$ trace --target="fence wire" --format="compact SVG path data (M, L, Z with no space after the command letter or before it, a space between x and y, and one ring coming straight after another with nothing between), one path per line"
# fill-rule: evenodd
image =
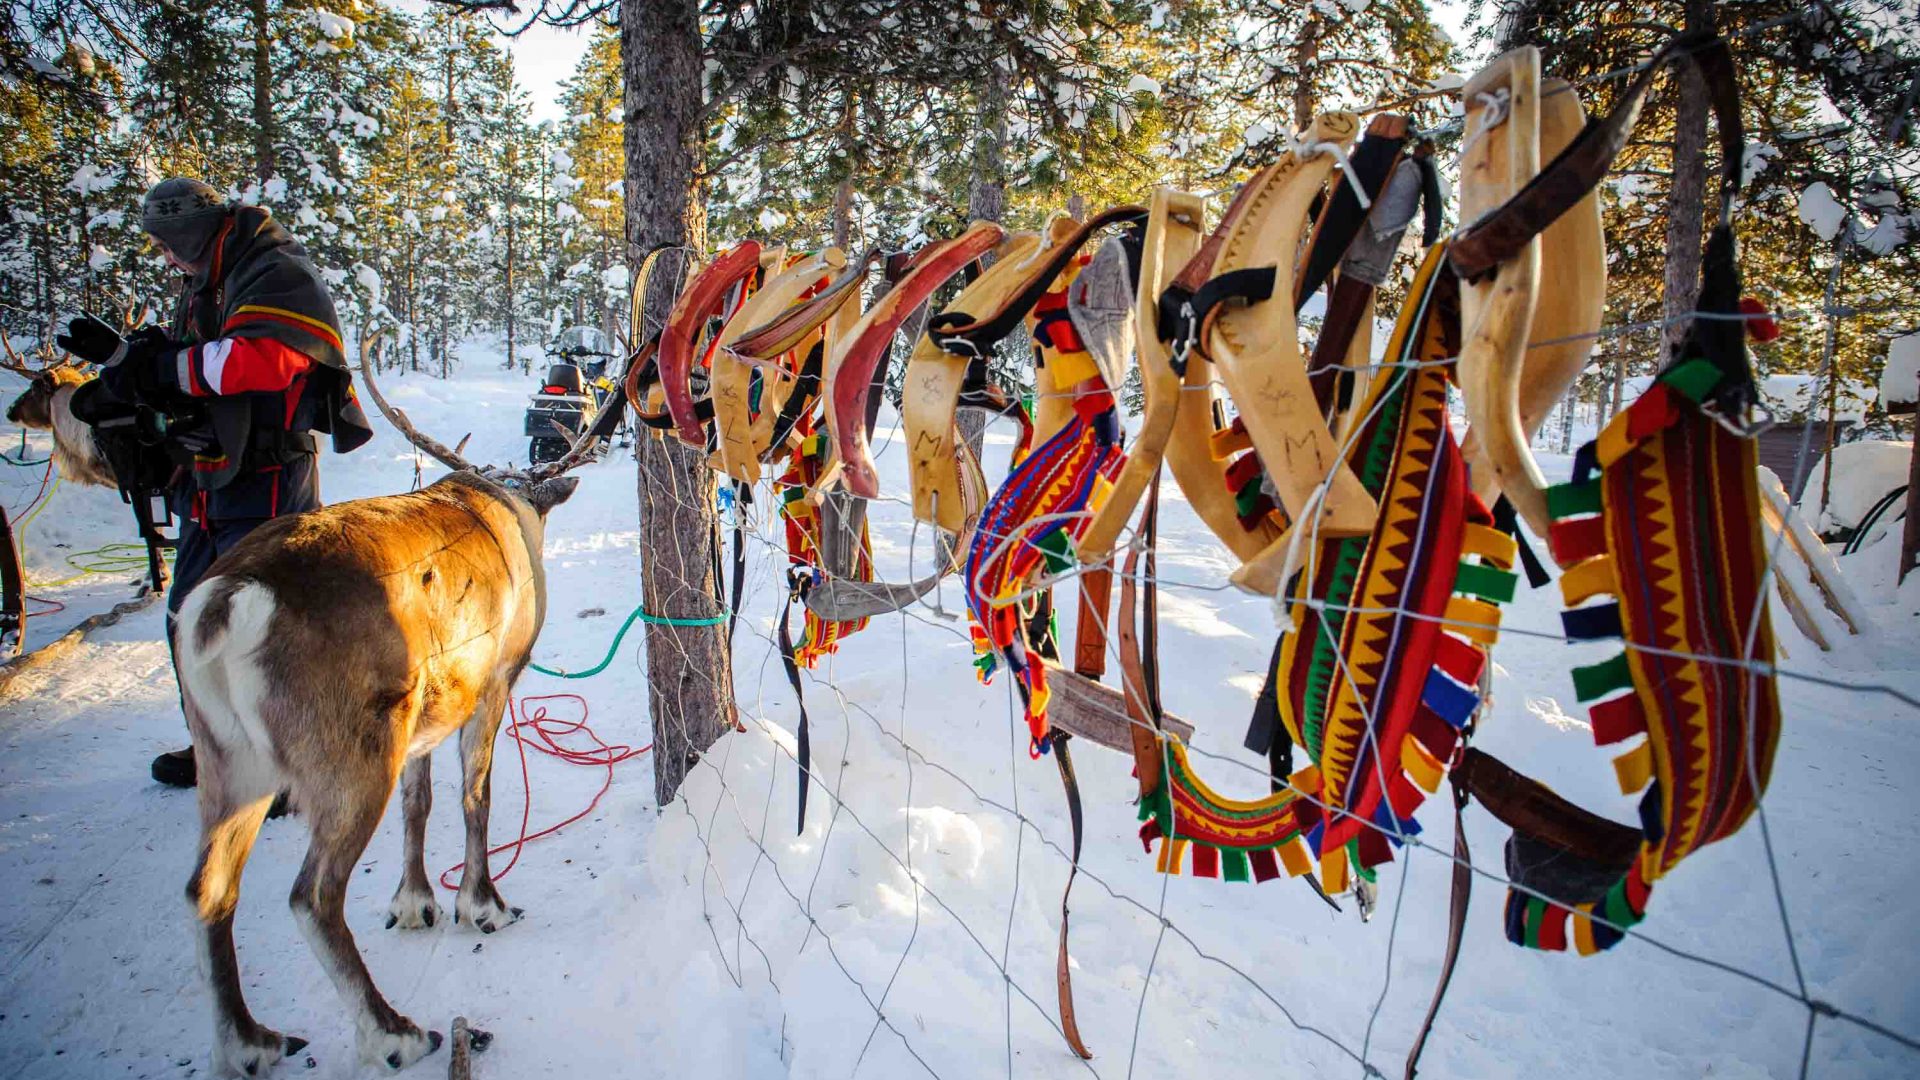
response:
M1034 835L1039 849L1064 867L1073 861L1069 850L1020 804L1021 709L1010 684L1006 688L1010 778L1007 797L994 796L957 770L929 755L909 731L909 628L916 623L939 630L970 646L970 638L944 607L942 587L898 611L902 684L896 723L891 727L867 705L849 696L834 677L837 654L826 656L826 674L806 671L806 688L831 695L837 720L845 734L830 772L817 758L803 770L784 730L767 719L764 686L767 665L780 652L780 643L751 619L738 620L764 648L750 720L736 731L768 742L773 762L791 762L802 784L809 784L828 800L828 815L818 841L818 853L804 892L795 889L767 844L778 770L770 769L764 791L737 792L727 771L739 736L700 756L693 769L713 776L713 788L689 787L678 801L704 853L701 888L702 912L719 959L736 986L745 986L744 947L751 947L777 993L776 962L748 927L747 907L762 865L807 926L793 955L803 955L818 934L834 967L854 987L872 1014L872 1023L852 1065L851 1075L858 1075L883 1028L928 1075L942 1075L905 1025L888 1015L886 1005L922 934L922 899L937 907L961 930L971 949L1004 983L1003 1026L1007 1075L1016 1074L1015 1023L1030 1008L1061 1040L1056 1051L1100 1077L1101 1069L1066 1052L1064 1030L1045 997L1022 983L1010 968L1028 831ZM1013 821L1013 871L997 950L989 941L988 932L965 919L954 903L934 890L913 863L913 805L917 765L957 785L978 805ZM855 831L854 842L870 844L901 872L911 894L913 915L908 934L877 989L858 976L815 911L816 895L843 818ZM1168 936L1177 939L1201 961L1238 980L1268 1003L1292 1030L1321 1042L1357 1067L1363 1078L1386 1075L1371 1059L1375 1026L1392 987L1392 966L1407 886L1416 859L1408 857L1399 868L1398 893L1387 933L1384 970L1358 1047L1289 1007L1277 991L1231 960L1209 952L1167 912L1171 874L1164 875L1152 900L1127 893L1087 864L1076 871L1112 899L1129 907L1153 924L1153 940L1138 993L1124 1074L1135 1073L1153 984ZM1674 944L1634 927L1613 925L1597 914L1590 917L1669 956L1770 992L1804 1007L1807 1019L1798 1075L1804 1078L1810 1069L1814 1036L1820 1019L1851 1024L1912 1052L1920 1052L1920 1037L1892 1029L1851 1008L1815 997L1808 986L1763 805L1756 823L1792 972L1791 985L1750 968ZM905 766L905 830L897 848L848 803L843 785L853 757L856 712ZM1771 318L1788 323L1816 320L1825 338L1815 388L1834 379L1834 328L1841 319L1913 306L1851 307L1837 302L1843 259L1837 259L1825 302L1818 308L1747 317L1698 312L1604 326L1592 333L1530 344L1529 348L1659 329L1689 318ZM1626 648L1699 662L1745 667L1755 677L1775 677L1862 694L1880 694L1920 710L1920 700L1896 685L1868 682L1843 682L1818 673L1782 666L1772 657L1754 657L1751 631L1745 656L1737 658L1691 654L1625 642ZM790 553L766 532L779 529L779 515L771 511L757 521L753 508L735 500L733 513L742 517L739 535L754 547L753 583L779 591ZM1480 864L1469 863L1413 834L1365 820L1360 824L1388 836L1401 849L1461 864L1475 876L1562 909L1565 905ZM736 898L715 857L714 841L726 823L719 817L724 802L741 837L753 850L753 860ZM673 484L663 495L692 509L712 506L711 478L695 471L669 471ZM1141 535L1128 533L1109 561L1042 578L1010 603L1099 569L1117 570L1122 551L1146 549ZM1470 630L1481 625L1403 610L1369 608L1310 598L1304 602L1311 608L1358 614L1392 614ZM1273 780L1267 767L1187 745L1186 753L1266 782ZM1232 585L1142 574L1135 577L1163 588L1222 593ZM1763 597L1772 589L1785 530L1769 544L1761 577ZM723 944L710 901L714 893L735 924L731 957ZM1797 482L1808 470L1812 424L1803 431L1795 470ZM655 725L687 727L685 716L657 713L672 701L655 697ZM1565 634L1506 626L1503 634L1561 641L1571 641ZM912 580L921 531L916 523L908 536L908 580ZM984 537L986 542L1016 543L1035 523L1028 523L1008 534ZM1118 665L1117 635L1107 633L1107 651L1125 680L1125 665ZM649 644L678 646L675 633L649 633ZM1451 365L1458 357L1388 366L1417 367ZM1627 76L1645 68L1639 64L1582 83ZM705 674L723 688L731 686L731 671ZM1295 797L1331 811L1316 795L1294 789ZM759 798L757 825L741 799ZM910 507L908 501L892 494L874 501ZM704 815L695 811L694 798L713 798ZM875 644L877 636L872 625L856 647ZM1311 558L1318 556L1316 535L1302 546ZM883 456L892 445L896 427L875 454ZM684 652L679 659L690 675L697 667ZM1115 720L1136 723L1121 710L1111 710ZM1212 394L1212 384L1182 388ZM775 494L777 503L779 480L762 483ZM1385 768L1378 753L1373 755L1375 769ZM1752 33L1784 20L1743 30ZM681 549L682 565L695 565ZM1350 425L1349 442L1362 425ZM825 579L826 567L810 567ZM1334 460L1344 462L1348 446ZM1373 737L1369 714L1366 737Z

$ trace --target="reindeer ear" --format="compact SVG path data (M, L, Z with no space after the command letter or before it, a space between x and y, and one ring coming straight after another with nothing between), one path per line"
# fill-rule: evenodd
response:
M544 517L552 508L566 501L573 493L579 482L578 477L562 476L537 482L523 491L524 496L532 505L538 514Z

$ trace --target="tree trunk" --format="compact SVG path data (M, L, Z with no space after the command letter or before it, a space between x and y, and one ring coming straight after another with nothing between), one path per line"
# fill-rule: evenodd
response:
M642 252L660 243L703 246L705 220L696 172L702 137L696 119L701 103L701 58L696 4L691 0L626 0L621 9L625 128L626 258L636 266ZM720 541L713 477L701 454L668 433L663 438L638 438L642 599L647 611L659 616L698 620L723 614L718 573ZM731 661L724 625L677 626L648 623L646 641L649 705L655 743L656 798L662 807L673 799L697 755L715 742L734 719Z
M849 172L837 185L834 199L831 224L833 245L845 251L851 239L851 205L854 188L853 175L857 160L856 156L855 123L857 112L857 98L850 90L844 102L839 132L844 164Z
M504 196L505 256L504 275L506 354L505 370L511 371L516 362L517 283L516 215L515 198L520 180L518 169L520 164L517 145L509 145L506 156L507 172Z
M267 0L249 0L253 34L252 110L255 132L255 170L257 179L262 188L275 173L274 146L274 117L272 103L271 41Z
M1316 16L1308 19L1301 31L1293 52L1295 87L1293 97L1294 131L1303 133L1311 126L1317 102L1316 91L1319 43L1323 28L1320 19Z
M1005 202L1005 167L1004 152L1007 133L1007 101L1010 91L1008 75L998 64L993 64L982 93L980 133L975 144L969 203L970 219L999 222L1003 218Z
M1004 151L1007 129L1007 104L1010 88L1006 72L995 64L983 92L980 132L975 145L969 202L969 219L998 222L1003 220L1005 207L1005 166ZM962 439L978 458L984 444L985 415L976 409L964 409L956 414L956 428ZM975 358L971 364L985 365L986 358Z
M1686 338L1699 291L1706 178L1705 154L1710 103L1704 82L1693 64L1680 64L1673 73L1676 104L1671 186L1669 191L1664 290L1665 331L1662 360ZM1689 32L1705 28L1712 20L1710 0L1687 0L1685 26Z

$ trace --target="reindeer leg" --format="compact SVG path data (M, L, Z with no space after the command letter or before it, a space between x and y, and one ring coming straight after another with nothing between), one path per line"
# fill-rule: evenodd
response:
M495 739L506 706L507 688L504 684L497 689L484 695L473 716L461 729L459 747L463 764L463 805L466 827L466 862L455 908L455 922L468 921L488 935L520 919L523 910L507 906L492 881L488 861L488 831L491 791L491 769Z
M437 903L424 863L424 839L432 801L430 753L422 753L407 764L402 777L402 800L405 818L405 848L402 879L390 904L387 928L417 929L434 927L444 913Z
M199 954L202 973L208 982L214 1006L214 1039L212 1071L217 1076L260 1076L277 1061L306 1047L306 1039L286 1037L255 1022L244 1000L234 943L233 924L245 862L273 798L272 793L247 800L237 796L225 781L218 764L210 759L199 786L202 831L199 858L185 893L199 924Z
M355 1011L357 1043L361 1057L370 1064L397 1072L438 1048L443 1040L439 1032L425 1032L390 1006L373 982L344 917L345 894L354 866L365 849L383 812L395 778L389 771L382 787L376 771L367 777L368 790L334 790L315 800L301 800L312 830L311 845L289 900L296 920L343 1001Z

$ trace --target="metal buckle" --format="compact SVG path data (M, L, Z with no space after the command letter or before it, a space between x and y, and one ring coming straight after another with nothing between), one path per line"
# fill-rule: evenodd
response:
M929 335L937 346L944 352L972 361L982 359L983 355L978 345L970 338L958 334L942 338L934 331L928 331Z
M1700 403L1701 411L1734 436L1745 439L1753 439L1776 426L1777 421L1770 409L1758 402L1750 404L1742 417L1731 417L1718 408L1715 403L1709 401Z
M1194 343L1198 335L1197 317L1190 300L1182 302L1178 315L1179 326L1175 336L1171 341L1170 363L1176 373L1184 376L1188 365Z

